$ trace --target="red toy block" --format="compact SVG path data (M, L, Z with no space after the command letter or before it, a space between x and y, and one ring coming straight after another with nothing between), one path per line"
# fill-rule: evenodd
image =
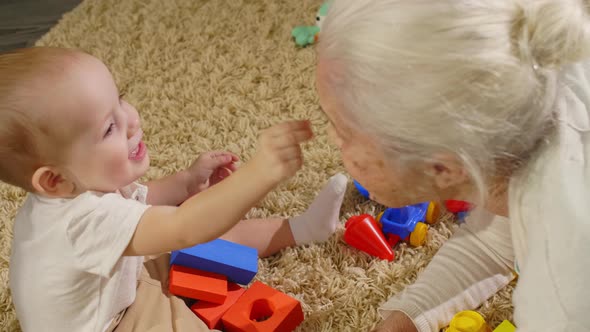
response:
M169 290L172 294L184 297L206 301L221 304L225 302L228 292L227 277L222 275L176 265L172 265L169 274Z
M222 317L223 326L227 332L287 332L292 331L304 320L304 316L301 305L297 300L266 285L257 281L252 284L238 300Z
M198 301L190 308L201 320L205 322L210 329L222 330L222 325L221 318L226 311L234 304L245 291L246 290L237 284L229 282L228 285L228 294L224 304L217 304L204 301Z
M388 243L378 224L372 216L367 214L350 217L345 225L344 240L348 244L373 256L390 261L394 259L395 255L391 247Z

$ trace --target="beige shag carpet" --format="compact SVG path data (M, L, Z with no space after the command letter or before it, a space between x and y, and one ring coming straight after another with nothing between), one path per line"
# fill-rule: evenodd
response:
M318 138L305 146L305 166L296 177L272 193L248 216L257 217L276 215L291 216L303 211L330 175L343 170L336 149L328 144L324 129L326 122L320 111L314 85L315 54L313 48L297 49L289 34L294 26L314 24L316 11L320 4L319 0L87 0L65 16L38 44L82 49L102 59L111 69L126 97L140 111L153 161L147 179L162 176L187 166L200 152L215 149L229 149L247 160L254 150L258 131L280 120L310 118L314 125ZM431 230L425 247L413 249L401 244L396 250L397 258L391 263L372 258L349 247L342 240L342 228L328 243L286 250L271 258L260 260L258 279L300 300L305 312L305 321L297 331L367 331L380 321L376 307L414 280L443 242L451 235L454 225L447 217ZM19 331L8 287L8 271L13 218L24 196L22 191L0 183L0 304L1 308L0 327L3 331ZM479 309L495 325L504 318L511 318L510 286ZM341 220L362 212L376 213L381 207L361 199L351 184L342 211Z

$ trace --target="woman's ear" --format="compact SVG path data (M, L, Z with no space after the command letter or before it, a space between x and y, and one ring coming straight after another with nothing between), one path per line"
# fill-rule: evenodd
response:
M63 173L57 168L50 166L44 166L37 169L33 174L31 181L33 187L38 193L53 197L70 197L72 194L76 186L72 181L65 177Z
M440 191L446 191L464 184L469 181L469 176L462 162L455 156L451 154L441 153L434 156L429 164L427 172L433 177L434 184Z

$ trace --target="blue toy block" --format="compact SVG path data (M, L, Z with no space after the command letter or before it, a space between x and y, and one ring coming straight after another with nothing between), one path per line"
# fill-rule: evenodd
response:
M258 270L258 253L256 249L220 239L214 241L171 252L170 265L178 265L224 275L231 281L239 284L246 285L253 279Z
M361 195L366 198L369 199L370 197L368 190L367 190L355 180L353 182L355 186Z
M389 208L385 210L379 221L382 225L382 229L385 234L392 234L397 235L402 239L407 238L414 229L417 223L425 221L430 201L398 208Z

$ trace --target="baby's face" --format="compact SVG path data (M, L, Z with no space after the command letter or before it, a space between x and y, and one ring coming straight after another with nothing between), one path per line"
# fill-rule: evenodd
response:
M106 66L97 59L81 53L76 60L65 65L63 74L57 81L58 89L61 93L55 93L50 97L55 101L49 105L60 105L60 108L52 108L57 126L77 126L66 131L73 131L72 144L68 151L65 151L66 159L65 167L75 182L77 191L91 190L105 192L111 192L129 184L145 174L149 166L149 158L146 146L143 142L140 120L137 110L121 98L112 76Z

